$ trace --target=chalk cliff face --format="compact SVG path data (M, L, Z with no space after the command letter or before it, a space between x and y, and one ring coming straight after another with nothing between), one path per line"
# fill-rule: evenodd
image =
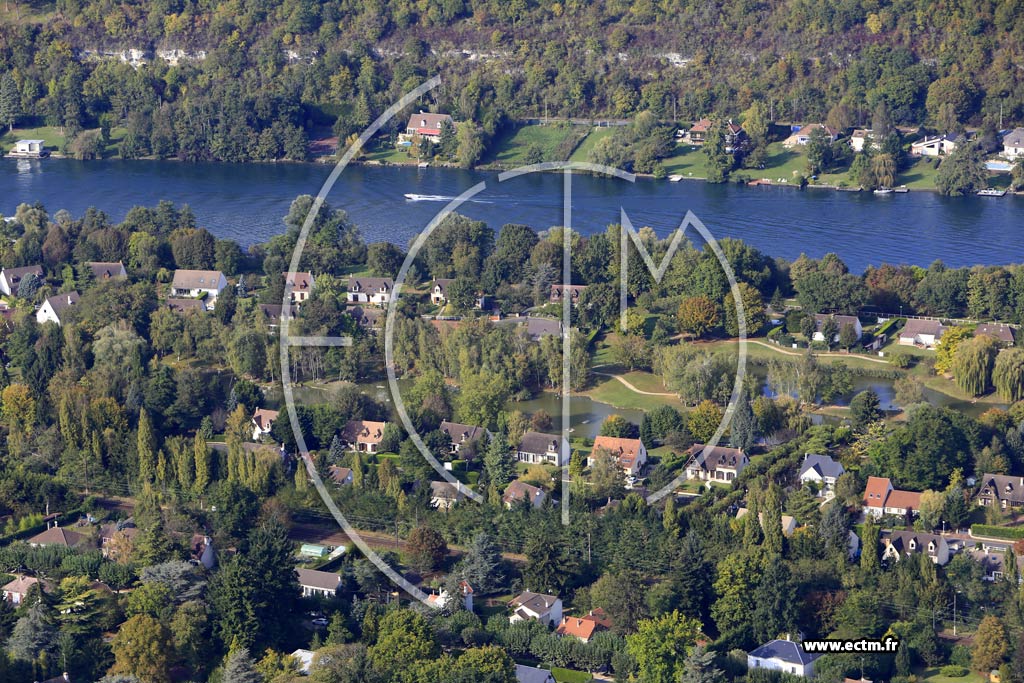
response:
M90 61L117 60L137 68L158 58L167 62L173 67L185 62L201 62L207 58L207 50L188 50L177 48L151 50L135 48L127 48L123 50L103 50L85 49L80 52L82 59Z

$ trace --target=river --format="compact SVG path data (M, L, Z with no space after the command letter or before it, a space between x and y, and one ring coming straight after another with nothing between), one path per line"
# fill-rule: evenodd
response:
M634 182L579 174L573 178L573 227L585 234L603 230L609 223L618 222L620 206L625 209L635 227L649 225L664 237L677 227L687 210L692 210L716 237L738 237L771 255L793 259L803 252L816 257L833 250L856 272L882 261L926 266L937 258L952 266L1024 262L1024 198L945 198L929 191L885 196L827 190L713 185L697 181L672 182L642 178ZM236 164L106 160L83 162L65 159L25 160L1 159L0 164L0 213L11 216L19 202L42 202L52 214L62 207L77 216L93 205L119 221L133 205L154 205L161 199L190 204L200 224L219 237L235 239L244 245L264 241L283 230L281 219L296 195L317 193L331 168L315 164ZM459 210L496 228L517 221L540 229L561 224L563 179L557 173L535 174L499 183L495 173L428 168L353 166L343 172L328 199L332 205L346 209L368 242L386 240L404 246L453 197L484 180L488 187Z

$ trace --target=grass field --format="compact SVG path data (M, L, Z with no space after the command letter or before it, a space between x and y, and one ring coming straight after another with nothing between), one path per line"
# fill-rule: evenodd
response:
M623 374L623 378L642 391L657 393L667 393L668 391L660 377L652 373L643 371L634 371Z
M4 153L8 152L13 148L16 141L23 139L39 139L43 140L46 147L49 151L59 151L64 144L65 138L60 129L55 127L40 127L36 128L16 128L11 132L5 132L0 139L0 144Z
M614 129L605 127L594 127L587 136L576 148L570 156L571 161L587 162L590 151L598 141L612 133Z
M917 160L913 165L897 176L897 185L905 185L911 189L916 189L933 190L936 186L935 180L937 175L937 164L929 163L930 160L923 158Z
M582 393L592 399L621 409L652 410L662 405L668 405L680 409L685 406L675 397L646 395L638 394L614 378L599 376L599 383L594 388Z
M383 144L379 144L375 149L366 153L365 158L366 160L384 163L402 165L410 165L418 163L418 159L409 155L406 148L396 148L392 146Z
M707 176L706 156L700 148L684 144L678 144L673 155L665 159L662 163L669 175L680 175L687 178L701 179Z
M520 127L500 137L492 147L494 151L493 155L486 159L485 163L497 163L503 166L512 167L536 162L538 160L528 158L530 150L535 147L541 154L540 161L563 161L565 155L559 152L559 147L575 133L573 127L561 125L530 125Z

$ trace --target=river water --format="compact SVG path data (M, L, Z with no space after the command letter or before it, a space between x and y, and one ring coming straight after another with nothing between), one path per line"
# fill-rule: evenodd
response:
M714 185L696 181L671 182L640 178L636 182L577 174L572 181L572 226L586 235L619 221L621 206L637 228L648 224L663 236L674 230L689 209L718 237L740 237L768 254L793 259L803 251L814 257L836 251L855 272L883 261L926 266L937 258L952 266L1024 262L1024 198L945 198L929 192L881 196L825 190ZM19 202L42 202L51 213L63 208L79 216L91 205L102 209L117 221L134 205L154 205L161 199L190 204L200 224L219 237L236 239L245 245L263 241L283 230L281 219L297 194L317 194L331 167L314 164L234 164L112 160L81 162L63 159L27 160L1 159L0 164L0 213L11 216ZM495 173L428 168L357 166L344 170L328 199L332 205L346 209L368 241L389 240L404 247L450 199L483 181L487 187L459 210L496 228L513 221L541 229L563 223L563 177L555 173L535 174L501 182Z

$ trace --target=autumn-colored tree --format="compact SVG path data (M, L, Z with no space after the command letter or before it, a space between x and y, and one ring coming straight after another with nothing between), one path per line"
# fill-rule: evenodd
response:
M719 321L717 306L707 296L697 296L684 299L680 305L677 314L679 329L698 338L716 327Z
M169 672L173 659L173 649L167 646L171 636L163 622L146 614L138 614L124 622L112 642L112 648L115 658L111 673L133 676L148 683L164 683L170 680Z
M724 414L721 408L710 400L704 400L690 412L687 426L690 433L697 442L704 443L710 440L721 423Z
M988 672L999 667L1003 662L1009 650L1008 638L1005 626L998 617L990 615L983 618L978 627L975 637L972 652L972 664L974 669L979 672Z
M448 552L448 547L442 535L438 531L421 525L412 531L407 541L406 552L410 566L420 571L432 571L440 566Z

